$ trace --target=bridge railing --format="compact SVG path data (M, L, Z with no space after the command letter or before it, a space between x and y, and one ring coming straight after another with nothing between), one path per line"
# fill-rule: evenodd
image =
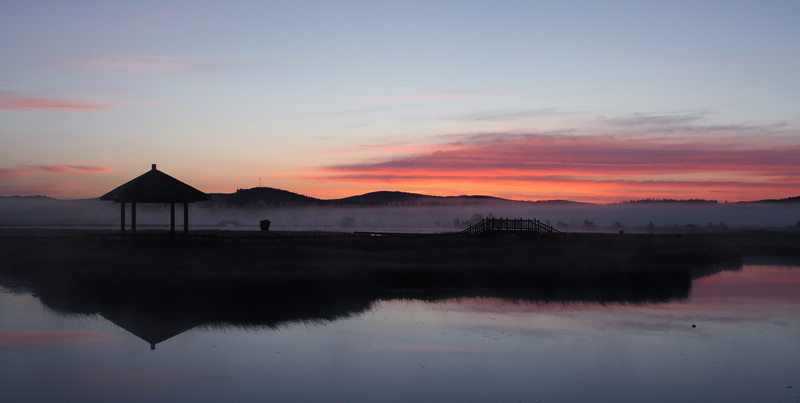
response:
M470 226L460 233L462 235L474 235L489 232L506 232L521 231L539 233L556 233L561 232L548 224L536 219L485 218L479 222Z

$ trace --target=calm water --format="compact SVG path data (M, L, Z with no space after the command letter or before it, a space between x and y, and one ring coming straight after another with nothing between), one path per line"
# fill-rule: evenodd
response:
M413 300L381 300L334 321L294 321L251 327L165 322L114 314L60 314L42 303L32 290L25 290L6 278L0 293L0 389L3 401L220 400L329 401L768 401L800 402L800 267L746 266L740 271L725 271L693 281L688 300L648 305L509 301L486 298L456 299L432 302ZM159 341L153 349L143 338Z

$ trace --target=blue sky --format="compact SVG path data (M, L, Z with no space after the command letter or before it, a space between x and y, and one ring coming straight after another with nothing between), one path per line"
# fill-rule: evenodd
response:
M94 197L143 172L155 161L164 171L207 191L231 191L261 183L326 198L376 190L403 190L439 194L480 193L527 199L568 197L596 201L643 197L703 197L732 200L796 195L800 178L786 167L800 160L800 27L799 1L754 2L531 2L51 2L6 2L0 24L0 194L47 194L59 197ZM570 170L509 172L513 163L574 153L574 136L607 151L608 160ZM509 166L471 164L466 171L460 165L422 164L448 152L476 156L485 151L486 139L508 136L502 145L528 153L508 153ZM618 158L626 153L669 149L679 142L672 160L680 161L686 150L707 150L681 170L623 164L610 171L601 167L636 158ZM528 145L541 141L547 135L556 148L544 156ZM750 152L766 159L744 165L734 155ZM378 165L393 168L368 177L363 172ZM629 140L648 142L631 152ZM553 158L550 165L565 164L565 158ZM540 180L558 174L565 181Z

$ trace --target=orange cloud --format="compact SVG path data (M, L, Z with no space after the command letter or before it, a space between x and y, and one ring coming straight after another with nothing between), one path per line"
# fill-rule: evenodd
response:
M60 99L41 97L28 96L4 91L0 91L0 110L56 110L65 110L82 111L104 109L109 106L89 103L77 100Z
M480 192L522 198L577 196L584 200L617 200L621 198L671 197L740 198L750 199L794 195L800 187L800 144L780 145L755 145L745 136L708 139L691 137L637 138L610 135L596 136L525 134L481 134L466 137L442 146L432 146L424 152L386 160L326 167L321 170L325 180L363 184L369 183L384 187L433 191L465 189L470 193Z
M96 166L78 165L23 165L12 168L0 168L0 179L14 178L23 176L37 172L62 174L67 173L79 172L88 173L109 172L113 170L110 168Z

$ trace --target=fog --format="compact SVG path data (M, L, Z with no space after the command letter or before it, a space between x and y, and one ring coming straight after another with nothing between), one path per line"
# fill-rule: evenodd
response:
M398 232L457 232L485 217L537 218L565 231L639 232L658 231L693 231L722 230L742 228L800 229L800 203L655 203L604 205L540 203L481 203L445 206L359 207L295 207L233 208L216 206L206 202L190 203L190 227L196 229L256 230L261 219L271 220L271 230L369 231ZM118 203L95 200L60 200L45 198L0 198L0 227L48 227L118 229L120 209ZM137 227L143 230L168 228L170 219L169 204L137 204ZM176 225L182 226L183 220L182 204L176 206ZM130 225L130 208L128 204L126 222Z

